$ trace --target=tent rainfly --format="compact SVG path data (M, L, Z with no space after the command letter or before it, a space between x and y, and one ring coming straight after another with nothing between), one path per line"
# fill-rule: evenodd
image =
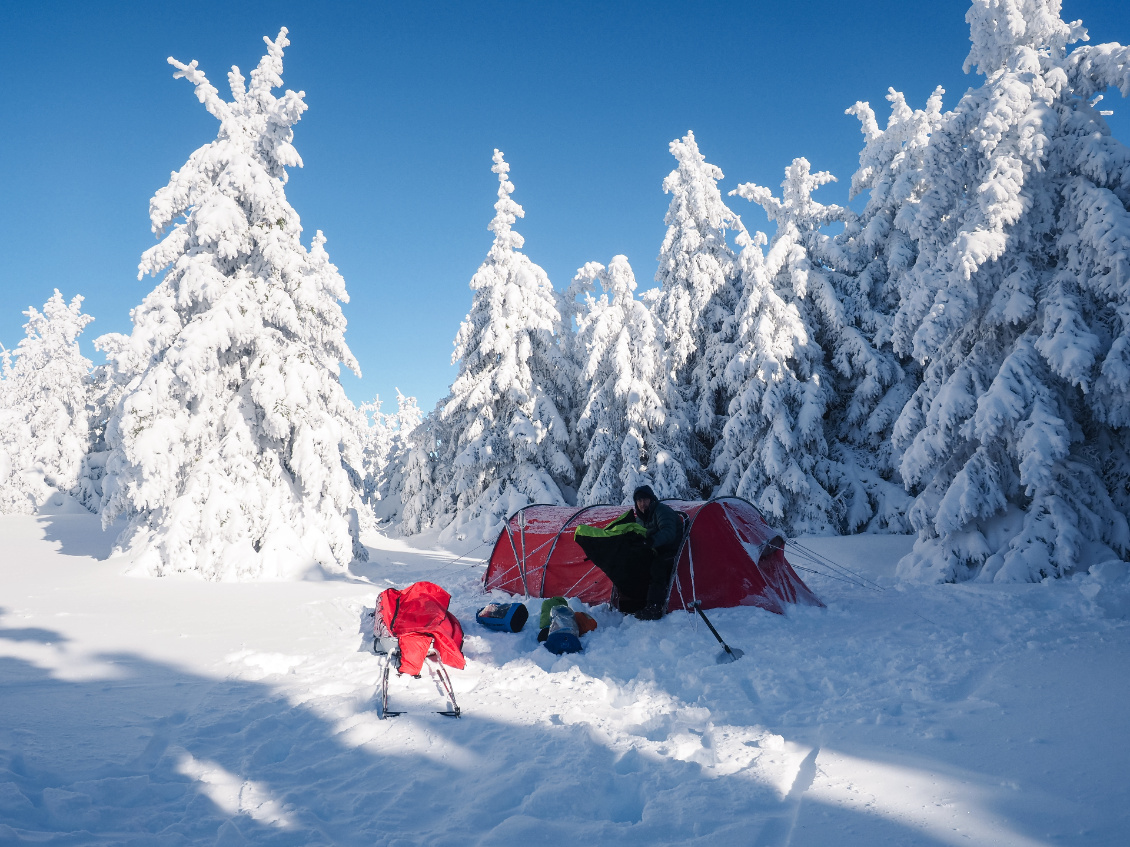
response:
M707 501L663 501L683 516L684 533L668 595L667 611L683 610L696 600L705 609L753 605L783 615L787 602L823 606L784 558L784 537L769 526L754 505L740 498L725 497ZM623 506L598 505L581 508L546 505L530 505L512 515L495 543L484 578L484 588L533 597L572 596L592 606L610 600L613 586L606 576L588 559L573 537L579 524L604 527L626 512Z

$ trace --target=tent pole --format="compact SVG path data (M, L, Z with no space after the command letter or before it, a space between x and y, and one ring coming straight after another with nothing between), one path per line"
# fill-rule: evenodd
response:
M527 600L530 596L526 573L526 551L525 536L526 518L523 508L518 514L518 522L520 533L521 559L520 568L520 573L525 594Z

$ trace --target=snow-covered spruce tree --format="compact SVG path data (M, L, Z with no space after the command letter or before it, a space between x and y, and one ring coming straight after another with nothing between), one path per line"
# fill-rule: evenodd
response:
M90 445L89 375L92 363L79 352L78 337L93 318L81 313L82 296L76 295L67 305L57 288L39 312L33 306L26 311L25 335L14 351L14 364L5 356L0 394L0 512L33 514L54 490L70 492L76 485L82 460Z
M12 352L0 343L0 514L9 513L23 513L27 507L23 503L29 499L24 496L14 477L16 464L18 457L14 456L10 444L15 432L16 412L11 408L13 404L9 398L11 389Z
M967 16L973 44L965 65L986 76L940 123L923 158L920 177L926 187L906 218L905 231L916 241L918 255L907 277L893 331L894 350L922 363L923 382L895 425L903 479L918 496L910 517L919 534L914 551L900 563L900 574L922 580L1033 580L1066 574L1101 557L1130 554L1130 541L1123 493L1112 491L1121 469L1130 397L1130 152L1113 138L1093 98L1112 84L1130 94L1130 51L1116 44L1066 49L1086 35L1081 25L1060 20L1058 0L976 0Z
M739 294L736 257L726 240L726 232L739 229L740 219L725 205L716 183L724 176L719 168L706 162L691 131L683 139L672 141L669 148L679 164L664 180L663 190L673 196L665 218L667 229L658 259L656 279L662 286L655 308L665 336L674 392L666 401L672 413L664 440L677 458L685 463L690 486L699 496L710 496L715 482L711 470L712 453L722 434L728 402L723 373L735 329L734 315ZM679 428L687 418L692 422L691 432Z
M770 250L768 266L761 248L766 238L759 232L754 238L744 231L738 235L743 292L737 313L738 331L724 375L733 398L713 466L720 480L716 495L736 495L750 500L770 519L793 533L827 533L834 530L836 509L832 497L817 478L817 465L827 460L822 418L828 402L822 350L815 342L795 303L788 301L775 290L773 279L785 271L789 248Z
M909 395L904 372L892 352L877 345L876 338L889 324L889 306L850 246L858 225L850 210L813 201L813 190L834 179L826 172L812 173L808 161L798 157L787 169L780 200L767 188L745 183L732 193L760 204L777 227L767 259L763 263L758 239L742 234L743 298L740 309L740 342L727 372L733 392L742 399L730 411L745 418L732 424L716 468L728 478L721 490L739 489L795 532L855 532L862 529L902 531L909 497L893 482L889 453L883 450L894 416ZM835 238L822 230L832 223L845 223L845 231ZM742 456L735 468L725 465L730 456Z
M579 270L565 299L574 312L577 328L573 344L588 397L582 397L574 433L579 444L584 445L583 466L586 470L577 491L577 504L629 503L635 487L649 483L660 498L685 496L687 489L685 470L660 440L670 427L665 403L670 394L670 377L664 362L662 331L648 307L634 296L636 281L626 256L618 255L605 267L592 261ZM593 295L597 283L602 289L599 299Z
M397 410L395 417L394 434L390 451L390 456L402 451L406 440L422 422L424 417L414 396L405 396L397 387Z
M891 112L884 130L879 128L874 112L867 102L858 102L845 112L859 118L865 144L859 156L860 165L852 179L850 197L854 198L866 191L868 195L866 206L858 218L847 225L845 232L851 266L859 268L860 284L875 307L877 324L874 333L875 346L890 346L893 314L897 311L911 269L918 255L916 242L908 233L917 204L926 188L923 178L923 163L932 135L941 124L943 88L938 87L931 96L924 110L911 110L902 93L889 89L887 99L891 104Z
M415 535L451 520L443 494L447 487L445 469L438 461L439 453L448 443L442 412L445 402L441 400L435 409L421 420L418 425L404 433L403 449L394 453L389 472L389 491L378 513L378 518L395 526L405 535Z
M1123 143L1100 131L1099 135L1077 142L1090 154L1085 158L1098 165L1103 178L1096 181L1122 202L1122 208L1110 205L1118 234L1117 247L1102 236L1108 221L1102 213L1077 222L1088 236L1078 255L1089 267L1090 274L1100 286L1113 268L1120 269L1121 288L1106 290L1106 300L1117 299L1119 304L1113 315L1108 308L1102 322L1107 325L1103 334L1110 341L1096 386L1096 399L1100 402L1099 417L1112 428L1102 433L1092 446L1092 454L1118 511L1130 518L1130 413L1126 400L1128 364L1127 316L1130 311L1126 305L1128 280L1126 257L1130 252L1125 209L1130 208L1130 151ZM1125 97L1130 97L1130 47L1115 42L1077 48L1066 57L1066 68L1076 96L1094 109L1108 88L1116 88ZM1098 213L1106 203L1095 203L1092 207ZM1098 120L1107 115L1109 111L1098 111ZM1117 290L1117 298L1110 297Z
M95 513L100 511L103 492L102 482L105 476L105 465L110 452L106 439L107 425L125 389L125 380L115 365L116 359L115 353L129 343L129 337L119 333L109 333L94 339L94 347L106 355L107 363L94 367L88 378L88 392L90 416L90 432L89 447L82 459L76 484L70 493L88 510Z
M284 196L288 168L302 163L292 144L293 127L306 107L301 93L272 94L281 83L283 49L289 44L283 28L246 84L236 67L229 73L232 101L224 101L196 65L169 60L195 87L198 98L221 123L217 140L198 149L149 204L154 232L168 234L142 256L139 275L166 273L133 314L133 334L111 355L127 386L107 426L108 455L102 507L104 526L121 514L129 519L117 546L132 549L151 574L193 570L215 579L292 575L315 564L338 571L365 554L357 539L358 475L345 464L360 463L353 422L356 412L339 383L339 363L359 371L344 339L345 320L338 302L347 300L344 281L329 260L320 231L308 251L300 242L299 218Z
M386 414L380 412L381 403L378 397L372 403L362 405L361 410L371 421L364 442L364 456L366 501L381 524L386 526L399 521L401 512L400 492L404 484L408 455L413 447L413 433L421 424L423 418L415 397L407 397L397 388L397 412Z
M847 313L869 344L853 344L864 352L843 413L837 415L839 437L859 449L865 465L902 484L891 442L892 425L921 380L920 368L912 358L895 354L891 344L894 317L917 255L917 245L907 232L908 223L925 188L921 167L933 133L940 126L943 90L939 86L930 97L924 110L911 110L902 94L889 88L891 111L885 129L880 130L868 103L858 102L846 112L859 118L865 142L851 187L851 198L867 191L867 202L861 214L847 221L844 232L836 241L844 245L835 266L846 273L846 285L841 284ZM839 351L850 351L853 345L841 341ZM903 513L910 502L897 497ZM904 531L909 531L909 523L903 520ZM844 369L837 364L837 373L844 374ZM838 362L847 358L838 352Z
M384 482L384 474L390 459L395 427L395 413L389 414L381 412L382 402L378 396L371 402L362 403L358 409L357 427L362 457L361 467L357 469L363 477L362 500L373 511L381 499L380 490Z
M530 503L565 503L576 472L566 452L568 445L567 421L575 388L575 371L558 342L562 330L561 301L544 271L519 250L524 240L511 226L525 212L510 196L515 188L508 178L509 166L496 149L492 169L500 181L495 215L489 228L496 235L487 257L472 279L473 303L457 334L452 362L459 361L459 371L441 415L449 436L443 454L450 473L445 495L436 518L457 530L478 521L484 540L497 532L508 514Z

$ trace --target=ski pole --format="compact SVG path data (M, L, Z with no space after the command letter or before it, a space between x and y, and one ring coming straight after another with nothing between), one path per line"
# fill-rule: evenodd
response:
M727 645L705 614L699 601L695 601L689 604L689 607L694 609L703 620L709 629L724 649L724 656L730 661L735 661L745 654L739 649L733 649Z

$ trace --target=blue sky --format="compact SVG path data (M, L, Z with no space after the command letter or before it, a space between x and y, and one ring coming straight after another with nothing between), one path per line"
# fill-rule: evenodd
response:
M667 201L660 184L674 164L666 145L691 128L708 160L722 168L724 191L747 181L778 187L786 165L798 155L839 178L816 195L825 202L845 202L861 143L857 121L843 112L857 100L868 100L885 123L887 86L898 88L918 108L940 83L947 109L978 79L960 71L968 46L965 0L779 3L729 2L515 3L437 2L205 2L6 4L0 14L0 78L5 79L4 127L0 137L0 224L7 244L0 270L0 342L11 348L23 337L24 309L42 304L56 287L68 298L79 292L95 321L81 338L84 354L99 360L90 343L101 332L130 332L129 312L157 282L136 279L138 259L154 241L148 218L148 200L194 150L214 139L217 127L184 80L174 80L166 57L197 61L224 94L230 65L249 71L263 53L262 36L290 29L283 86L305 92L309 110L296 128L295 142L306 167L293 170L286 195L303 220L305 243L320 228L350 291L347 340L361 364L364 379L342 378L355 403L380 395L391 411L396 386L430 409L453 380L452 340L471 301L467 283L487 253L497 182L490 170L493 148L504 150L526 218L515 227L526 239L525 251L563 289L581 264L627 254L642 288L652 286ZM1064 18L1082 18L1094 42L1130 42L1130 3L1064 0ZM1130 141L1126 104L1114 92L1107 101L1116 135ZM733 207L752 228L769 229L761 210L733 197Z

